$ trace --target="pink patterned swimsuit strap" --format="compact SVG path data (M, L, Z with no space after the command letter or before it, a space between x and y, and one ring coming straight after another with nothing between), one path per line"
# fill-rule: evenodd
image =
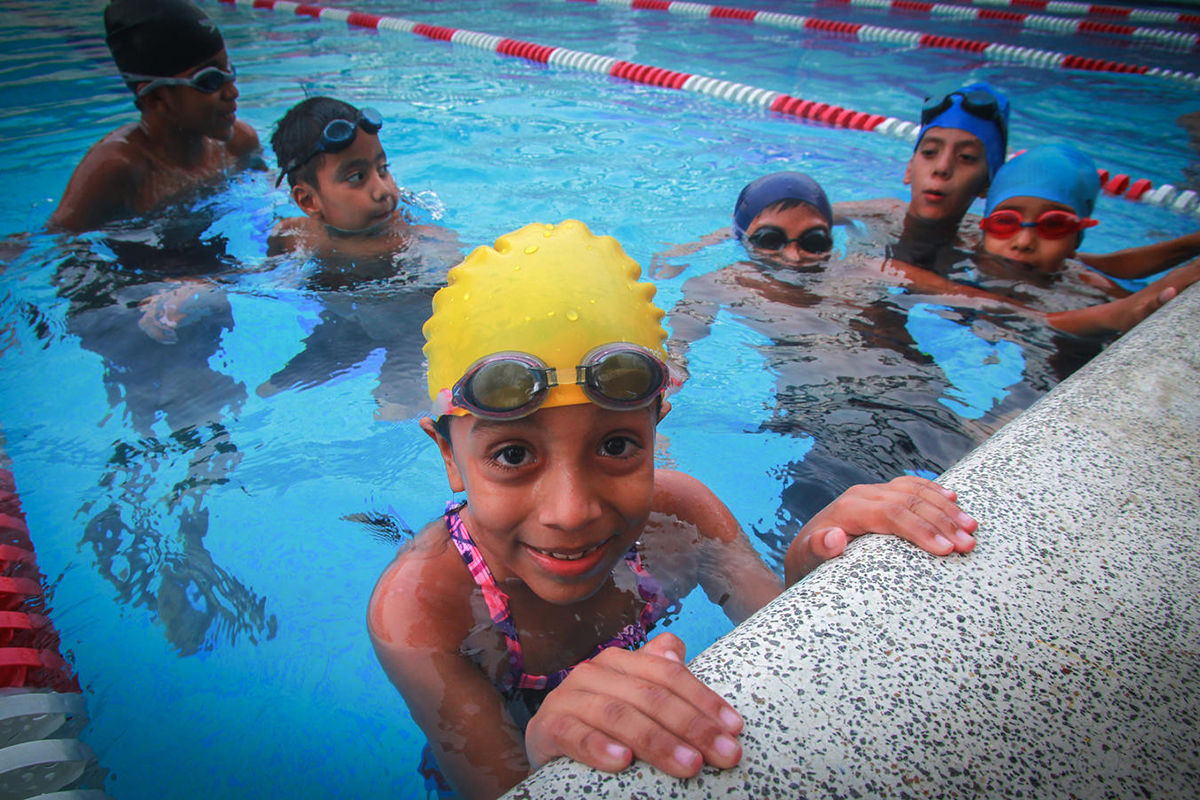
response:
M560 684L574 667L565 668L548 675L533 675L523 671L523 652L515 626L512 620L507 596L498 586L482 555L459 516L463 504L448 503L445 515L446 524L451 540L457 548L474 580L481 590L492 620L506 640L511 670L499 688L508 695L518 689L549 690ZM635 649L646 641L648 632L659 619L678 604L671 601L662 590L660 585L643 566L635 545L625 554L625 562L635 574L639 595L646 602L639 613L637 623L631 623L612 638L598 646L585 662L609 647Z

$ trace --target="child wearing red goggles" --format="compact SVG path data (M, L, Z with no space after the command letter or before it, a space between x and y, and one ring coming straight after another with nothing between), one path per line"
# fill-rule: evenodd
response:
M1200 260L1178 269L1134 294L1098 273L1086 269L1074 259L1085 230L1098 224L1091 216L1101 183L1093 160L1071 145L1055 144L1034 148L1013 158L997 171L988 194L984 219L979 223L984 235L979 249L990 256L1000 257L1035 272L1060 279L1073 276L1104 291L1114 301L1085 308L1047 314L1047 321L1058 329L1080 334L1124 333L1200 277Z

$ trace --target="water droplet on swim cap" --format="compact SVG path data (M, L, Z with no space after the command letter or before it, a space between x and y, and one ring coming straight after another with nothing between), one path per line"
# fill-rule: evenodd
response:
M530 255L536 253L538 249L538 245L529 245L524 249L525 254Z
M493 353L511 351L530 353L569 376L587 353L599 345L626 341L649 348L666 362L666 333L661 324L664 312L654 305L655 286L640 281L641 269L611 236L594 236L584 223L569 219L557 225L533 224L499 237L493 247L479 246L448 274L448 284L433 297L433 314L424 327L429 395L433 401L440 391L450 389L475 361ZM555 387L546 403L546 407L588 402L577 385ZM525 250L536 241L535 253Z

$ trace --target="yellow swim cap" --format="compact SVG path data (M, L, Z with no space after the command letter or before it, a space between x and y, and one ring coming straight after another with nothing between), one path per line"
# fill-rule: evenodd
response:
M493 247L480 246L448 273L448 284L433 297L433 314L423 327L429 396L435 408L446 408L451 388L477 360L496 353L514 351L533 355L566 375L574 375L574 369L594 347L626 341L649 349L666 363L665 331L660 323L665 313L652 303L656 288L640 281L641 269L612 237L593 235L583 222L569 219L557 225L532 224L498 238ZM543 407L581 404L589 401L579 385L565 384L553 388Z

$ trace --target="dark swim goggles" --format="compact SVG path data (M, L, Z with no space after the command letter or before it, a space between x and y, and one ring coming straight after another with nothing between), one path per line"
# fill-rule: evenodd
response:
M1012 209L1004 209L995 211L981 220L980 227L987 233L1002 239L1011 238L1023 228L1036 228L1038 235L1042 238L1053 240L1061 239L1078 233L1083 229L1096 226L1099 221L1089 218L1081 218L1069 212L1058 210L1050 210L1043 213L1033 222L1024 221L1022 213Z
M355 120L336 119L329 122L323 130L320 140L314 149L306 155L293 159L282 171L276 183L277 188L285 177L320 154L340 152L350 146L355 140L358 128L369 134L375 134L382 128L383 120L379 111L370 107L360 109Z
M828 231L819 227L810 228L795 238L788 238L781 228L765 224L746 237L747 243L756 249L766 251L781 251L790 243L796 243L801 250L812 253L827 253L833 248L833 239Z
M230 71L226 72L215 66L209 66L188 77L165 77L126 73L120 73L122 79L127 83L149 82L137 92L137 97L141 98L160 86L187 86L210 95L219 91L227 84L236 80L236 69L231 66Z
M452 408L437 408L434 413L449 413L455 406L483 419L512 420L532 414L545 402L551 389L560 384L558 372L533 355L517 352L501 352L484 357L470 366L451 391ZM600 346L587 353L576 369L574 384L580 385L590 401L607 410L631 410L647 406L663 393L672 381L665 363L646 348L630 343L618 342Z
M992 93L979 89L966 92L953 92L940 98L926 98L921 112L920 123L922 127L927 126L954 105L954 98L961 98L960 105L963 110L978 118L995 124L1006 138L1007 134L1006 124L1000 102Z

